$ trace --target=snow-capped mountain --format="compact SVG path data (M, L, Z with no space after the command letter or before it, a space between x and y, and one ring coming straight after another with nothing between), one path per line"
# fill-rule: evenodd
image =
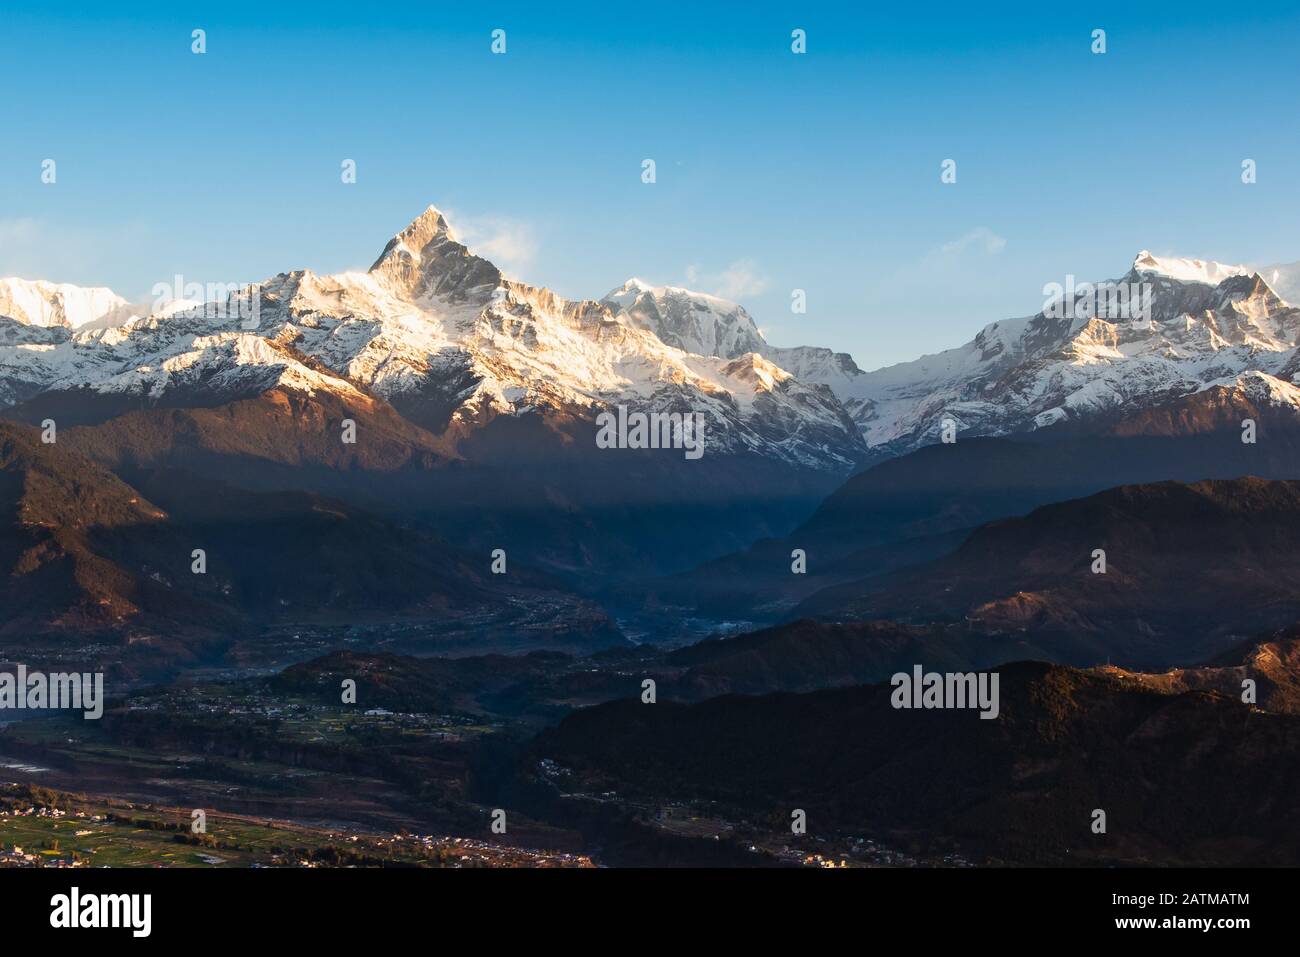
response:
M306 269L283 273L248 288L257 309L252 321L225 304L138 307L109 291L22 280L0 280L0 404L11 406L60 393L132 397L145 404L214 404L276 388L331 392L346 401L377 395L414 423L455 442L502 416L591 422L599 412L620 405L644 412L704 412L709 451L758 454L801 467L843 472L875 454L897 454L936 440L943 419L950 416L964 434L1007 434L1151 406L1219 385L1261 401L1299 408L1300 314L1278 291L1300 291L1300 265L1257 267L1139 254L1118 285L1143 292L1146 307L1131 318L1050 306L1035 316L992 323L964 346L866 373L846 354L819 347L772 347L743 306L710 295L631 279L599 300L567 300L548 289L515 281L461 243L443 215L432 207L390 240L368 271L323 276Z
M774 347L769 344L748 312L741 305L708 294L670 286L652 286L634 277L604 297L602 302L624 315L638 328L651 332L663 341L695 354L732 359L748 352L762 357L802 382L827 386L854 420L864 402L855 389L863 373L848 354L814 346Z
M1134 269L1143 272L1155 273L1170 279L1216 285L1226 279L1237 276L1258 274L1283 299L1290 303L1300 302L1300 263L1264 265L1245 264L1231 265L1205 260L1171 257L1157 257L1144 250L1135 258Z
M167 316L133 317L120 325L72 330L62 327L29 326L0 318L0 402L12 406L44 394L84 390L103 395L130 395L152 403L208 405L254 395L279 384L306 392L323 387L344 395L360 396L357 386L324 370L311 368L284 347L255 334L228 328L224 320L212 320L198 311Z
M762 354L768 347L749 313L738 304L706 294L675 287L655 287L633 277L621 287L608 293L602 301L628 318L637 328L649 331L665 343L689 353L733 359L748 352Z
M1281 286L1300 273L1296 266L1257 268L1185 259L1158 258L1143 250L1116 285L1140 292L1150 308L1126 317L1103 318L1055 307L1030 317L992 323L964 346L854 377L849 388L864 402L857 415L871 446L897 452L935 441L944 418L950 415L962 432L987 435L1011 434L1103 414L1135 411L1216 387L1235 390L1252 399L1300 410L1300 390L1292 383L1300 368L1300 312L1278 294L1259 273L1274 275Z
M131 308L126 300L109 289L101 287L88 288L67 284L58 284L42 280L27 280L11 277L0 279L0 316L9 316L29 325L44 327L86 328L127 318L123 310Z
M1122 279L1097 286L1130 290L1149 299L1149 315L1141 315L1141 305L1109 320L1107 309L1047 309L1034 316L992 323L964 346L866 373L847 355L816 347L779 348L767 344L749 314L736 304L673 287L652 287L633 279L604 299L628 312L642 328L724 357L740 347L762 356L803 382L827 385L861 429L873 452L894 455L937 440L943 419L950 416L964 434L1002 435L1032 430L1101 413L1138 409L1218 386L1234 389L1253 400L1300 409L1300 391L1292 380L1300 370L1300 314L1278 290L1300 298L1300 264L1260 267L1156 256L1142 250Z
M0 317L9 317L29 326L83 330L114 327L140 317L169 315L204 305L199 301L183 299L166 299L150 303L132 303L106 287L81 287L71 284L8 277L0 279Z
M737 351L724 357L676 348L607 303L566 300L547 289L516 282L459 242L443 215L432 207L391 240L368 272L320 275L304 270L280 274L253 287L258 312L253 322L231 309L195 308L108 325L79 315L80 322L37 322L29 309L0 322L0 401L12 406L46 393L85 390L173 404L194 395L206 404L276 386L305 390L370 391L425 428L463 435L496 417L531 413L587 420L620 403L639 411L702 412L707 416L706 442L709 453L756 453L802 467L833 471L848 470L867 453L861 435L829 388L804 382L759 354Z

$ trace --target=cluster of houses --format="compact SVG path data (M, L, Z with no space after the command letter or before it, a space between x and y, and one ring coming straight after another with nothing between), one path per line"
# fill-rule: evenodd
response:
M89 866L85 859L74 859L61 853L32 852L17 844L7 848L0 844L0 867L44 867L67 868ZM31 817L57 819L69 818L82 819L93 822L102 822L106 819L101 815L92 815L82 811L68 812L58 808L30 806L26 808L0 809L0 819L9 818ZM93 833L88 830L76 831L75 837Z

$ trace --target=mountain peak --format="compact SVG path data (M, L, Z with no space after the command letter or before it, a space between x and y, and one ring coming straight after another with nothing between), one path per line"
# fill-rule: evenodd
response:
M125 310L128 305L125 299L105 287L81 287L69 284L9 277L0 279L0 316L7 316L27 325L47 327L86 328L112 320Z
M653 292L656 287L652 284L646 282L638 277L634 276L628 279L619 287L609 293L606 299L612 299L618 296L631 294L633 296L648 292Z
M449 222L443 212L435 206L431 204L404 230L402 234L427 233L433 235L441 234L453 241L458 241L456 236Z
M621 286L607 294L602 301L617 313L627 316L635 327L650 331L667 344L694 354L730 359L752 352L763 353L767 345L751 316L739 304L708 294L672 286L653 286L633 276Z
M626 280L623 285L604 296L605 301L618 301L625 298L629 303L640 295L647 294L658 300L674 299L695 304L696 308L708 308L717 311L745 311L738 303L713 294L679 286L667 285L654 285L634 276Z
M502 278L500 271L489 261L473 255L457 238L443 213L431 204L425 211L389 241L368 272L387 278L399 291L413 298L434 294L444 295L453 299L465 299L474 291L483 292L498 285Z
M417 259L427 246L436 241L453 242L458 241L445 216L437 207L430 205L406 227L392 237L376 261L371 268L372 272L376 271L387 259L404 252Z
M1215 285L1228 278L1250 274L1254 271L1248 266L1224 264L1216 261L1187 258L1156 256L1144 249L1138 253L1133 262L1133 269L1140 273L1150 273L1185 282L1196 282Z

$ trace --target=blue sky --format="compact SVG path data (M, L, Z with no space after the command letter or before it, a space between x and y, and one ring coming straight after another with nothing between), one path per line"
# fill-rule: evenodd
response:
M730 295L746 304L775 345L816 344L847 350L867 369L962 343L988 322L1038 310L1044 283L1119 276L1138 250L1256 263L1300 260L1299 14L1283 4L1004 5L996 13L932 2L879 12L812 3L612 4L222 4L60 6L58 11L0 13L0 112L7 130L0 156L0 274L109 286L134 299L178 273L197 282L252 281L293 267L329 271L368 266L390 236L431 203L448 211L457 229L518 277L573 296L599 296L630 276ZM790 53L790 30L807 30L808 53ZM190 53L192 29L207 30L207 54ZM507 54L490 53L492 29L507 30ZM790 313L793 288L807 290L807 314ZM1090 53L1092 29L1107 30L1107 53ZM1259 182L1242 185L1241 161L1255 159ZM340 183L342 160L357 161L357 184ZM940 183L940 163L957 160L957 183ZM657 183L641 183L642 159L657 161ZM57 183L40 183L41 162L57 161Z

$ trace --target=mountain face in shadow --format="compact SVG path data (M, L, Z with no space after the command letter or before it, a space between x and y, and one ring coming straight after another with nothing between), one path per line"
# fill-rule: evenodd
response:
M639 667L656 678L672 700L696 701L723 694L763 694L780 691L801 692L881 682L920 663L926 671L965 672L1022 660L1046 660L1086 667L1093 657L1087 650L1070 660L1047 632L1022 631L985 633L963 625L911 625L893 621L827 622L804 619L729 638L715 638L663 653L659 661L642 661ZM1097 667L1102 671L1166 693L1211 689L1229 696L1240 696L1245 678L1255 682L1256 703L1264 710L1300 714L1300 630L1295 625L1255 635L1211 658L1152 672L1125 669L1113 664Z
M861 622L824 622L805 619L731 637L710 639L665 653L664 665L676 670L670 685L670 697L697 700L721 694L758 694L780 691L799 692L880 682L918 662L941 671L967 670L1045 655L1027 636L975 634L965 627L946 625L913 625L881 620Z
M403 526L326 496L300 491L252 492L186 472L135 469L132 485L60 442L42 444L38 430L0 422L0 508L7 517L0 531L0 598L6 611L3 633L19 639L82 642L96 635L158 665L181 661L277 622L325 625L436 619L452 614L499 616L504 608L551 605L560 642L560 618L569 618L577 648L621 642L616 628L600 613L547 578L519 567L507 582L491 574L487 555L476 562L420 528ZM202 550L201 571L195 572L195 550Z
M1171 482L1117 488L1085 498L1043 507L1022 518L1001 520L979 528L950 556L890 575L826 589L801 604L799 613L832 619L893 618L911 621L961 621L979 632L1030 632L1060 660L1111 659L1129 666L1159 667L1203 659L1253 633L1300 619L1300 564L1295 557L1300 543L1300 483L1249 478L1184 484Z
M783 832L793 847L817 834L865 835L923 852L951 850L987 863L1082 864L1292 864L1300 853L1300 814L1291 798L1300 782L1300 715L1258 711L1216 691L1159 689L1127 676L1023 662L1000 667L1000 715L986 721L974 710L905 710L892 707L890 685L862 686L797 694L725 695L694 704L627 699L576 712L534 743L529 760L549 759L565 769L565 792L609 794L633 805L706 803L714 814ZM809 838L790 836L790 814L794 808L806 810ZM1106 833L1093 832L1097 809L1105 812Z
M6 614L0 628L11 635L34 627L101 628L138 614L142 607L153 605L179 613L180 603L169 603L164 589L114 560L116 543L134 535L153 538L166 535L167 515L109 471L64 448L43 444L37 430L0 423L0 577L0 597ZM177 547L178 559L189 554Z
M554 413L495 417L458 436L433 434L411 422L385 401L357 390L305 392L280 386L216 405L138 405L88 392L48 394L4 414L30 424L53 418L60 426L59 441L121 475L149 469L185 471L253 491L306 491L333 497L400 522L420 521L467 551L487 553L500 546L524 563L568 577L573 585L662 574L741 547L756 538L783 532L807 516L840 479L837 475L754 454L716 452L688 462L678 450L600 449L595 426L589 419ZM357 441L341 441L346 422Z
M1006 438L961 438L952 444L933 444L859 472L829 496L805 522L786 536L757 542L746 549L655 585L656 596L716 615L740 615L767 622L788 617L799 602L832 585L886 574L952 553L980 524L1028 513L1039 506L1086 496L1119 485L1257 476L1282 480L1300 476L1300 422L1289 408L1270 406L1239 390L1217 388L1129 414L1109 414ZM806 555L806 573L791 574L792 555L797 548ZM1254 422L1254 443L1243 442L1242 420Z

